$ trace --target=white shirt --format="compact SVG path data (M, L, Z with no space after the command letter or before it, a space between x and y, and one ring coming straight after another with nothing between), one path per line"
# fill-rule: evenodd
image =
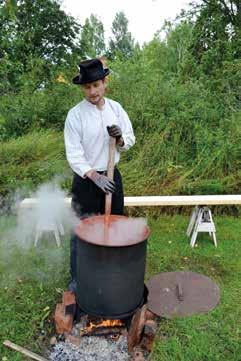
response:
M124 147L117 147L115 153L115 164L119 163L120 155L120 151L129 149L135 142L135 138L130 120L127 114L120 104L108 98L104 98L105 103L102 109L100 110L94 105L85 99L79 103L69 111L65 122L64 135L67 160L73 171L82 177L84 177L87 172L92 169L99 171L107 170L109 147L109 135L106 127L114 124L120 126L124 143Z

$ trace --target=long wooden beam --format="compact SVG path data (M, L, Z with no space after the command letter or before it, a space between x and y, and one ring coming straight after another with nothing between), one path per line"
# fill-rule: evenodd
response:
M124 205L129 207L136 206L134 207L149 206L184 206L207 205L241 205L241 195L192 195L188 196L182 195L184 196L146 196L124 197ZM30 208L35 207L38 203L38 198L25 198L20 204L20 208ZM71 197L64 198L64 202L67 206L71 206Z

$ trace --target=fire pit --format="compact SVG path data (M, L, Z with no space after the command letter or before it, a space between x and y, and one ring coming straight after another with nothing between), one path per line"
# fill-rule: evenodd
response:
M81 221L76 230L79 240L77 244L77 304L82 311L89 315L103 317L109 319L122 319L134 314L137 309L146 301L146 295L144 282L146 251L147 240L149 233L149 229L142 219L132 219L122 216L109 215L111 216L95 216Z
M59 342L55 339L52 343L54 347L49 359L52 361L67 361L79 359L89 361L142 361L147 360L151 351L157 327L157 319L153 313L147 311L147 305L145 304L140 308L133 315L128 318L130 322L127 328L126 319L118 320L107 320L87 315L82 315L78 322L72 323L69 328L61 328L61 326L67 326L68 322L72 315L67 313L73 311L74 308L64 302L72 301L74 303L74 296L69 292L65 292L63 298L63 307L66 316L62 316L63 325L56 317L55 319Z
M65 292L62 303L56 308L55 319L57 333L65 335L65 339L79 346L85 342L86 337L105 337L110 343L115 341L119 345L125 345L127 355L133 353L135 348L141 341L146 319L147 289L144 282L147 239L150 232L145 220L140 218L131 218L113 215L95 216L82 220L76 228L76 233L78 237L77 248L77 283L76 300L71 292ZM73 328L73 318L75 323Z

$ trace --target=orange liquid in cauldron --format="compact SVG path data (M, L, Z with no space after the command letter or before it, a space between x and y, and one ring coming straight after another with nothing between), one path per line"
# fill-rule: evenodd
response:
M112 215L107 216L103 215L104 216L95 216L81 220L76 229L76 233L80 239L87 241L87 242L102 246L116 247L119 246L127 246L139 243L147 239L149 235L149 229L146 223L146 220L142 218L130 218L122 216Z

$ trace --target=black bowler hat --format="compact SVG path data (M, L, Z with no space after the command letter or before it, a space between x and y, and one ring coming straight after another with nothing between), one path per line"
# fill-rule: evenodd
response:
M107 68L104 69L102 62L98 59L90 59L92 60L87 60L82 62L79 64L80 72L74 79L73 77L73 83L76 84L83 84L93 82L102 79L110 73L109 69Z

